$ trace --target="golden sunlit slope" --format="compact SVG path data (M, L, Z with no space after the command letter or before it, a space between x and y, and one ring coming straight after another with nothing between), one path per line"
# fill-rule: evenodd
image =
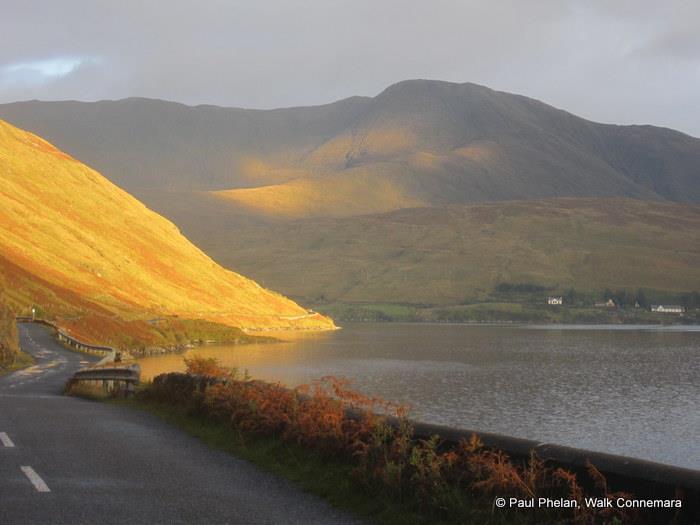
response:
M23 307L27 301L38 303L56 315L69 315L72 311L131 319L176 315L183 319L202 319L249 329L282 328L332 328L333 321L307 311L287 298L263 288L253 281L219 266L186 239L174 225L91 169L58 150L41 138L0 121L0 283L12 301Z
M294 218L300 217L329 216L341 217L361 214L378 213L410 207L425 206L425 202L413 196L401 185L386 177L379 177L360 168L341 175L311 178L301 178L279 184L258 187L219 191L212 193L221 199L235 203L247 210L266 215Z

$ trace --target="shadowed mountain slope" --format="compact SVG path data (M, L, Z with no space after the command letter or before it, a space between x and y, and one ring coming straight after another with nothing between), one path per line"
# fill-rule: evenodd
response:
M165 196L158 191L215 191L220 198L257 213L287 216L341 216L388 211L407 207L560 197L626 197L700 203L700 140L672 130L650 126L615 126L591 122L532 99L475 85L411 79L394 85L372 98L355 97L323 106L260 111L203 106L193 107L158 100L132 99L91 103L32 101L0 105L0 117L42 134L73 155L102 171L107 177L159 208Z
M48 315L65 321L99 316L104 327L114 323L109 319L140 320L167 317L206 321L250 329L281 328L331 328L333 323L320 315L308 315L306 310L285 297L265 289L253 281L221 267L188 241L173 224L94 171L37 136L0 121L0 285L7 301L24 309L35 303Z
M572 287L579 291L602 293L605 288L635 290L642 288L683 293L700 288L700 205L626 199L553 199L405 209L367 216L278 220L250 216L233 207L212 206L213 196L170 194L168 215L203 249L221 264L239 269L263 284L305 301L384 302L419 304L450 304L487 298L499 283L537 283L560 293Z

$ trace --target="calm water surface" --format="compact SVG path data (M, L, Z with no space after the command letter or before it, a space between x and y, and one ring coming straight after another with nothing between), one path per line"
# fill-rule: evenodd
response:
M318 334L274 334L285 343L237 346L209 346L187 352L218 358L225 365L247 369L253 377L281 382L292 387L326 375L347 376L360 391L410 405L413 419L632 456L700 469L700 327L601 327L545 326L538 327L371 323L346 324L343 330ZM166 371L183 370L182 354L140 359L145 379Z

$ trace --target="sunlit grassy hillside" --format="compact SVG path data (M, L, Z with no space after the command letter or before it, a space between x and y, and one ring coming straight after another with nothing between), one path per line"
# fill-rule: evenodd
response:
M333 321L310 313L287 298L263 288L253 281L219 266L186 239L172 223L155 213L96 172L60 151L39 137L0 121L0 283L9 301L24 309L35 303L48 315L81 319L93 317L138 321L162 317L205 320L248 329L283 328L331 328Z

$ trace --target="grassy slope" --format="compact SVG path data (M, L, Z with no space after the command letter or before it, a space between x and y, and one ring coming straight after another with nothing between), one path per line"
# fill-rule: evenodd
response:
M254 329L274 327L289 328L330 328L333 322L320 316L305 317L306 310L285 297L260 287L257 283L221 267L183 237L175 226L108 181L98 173L68 156L40 138L0 121L0 249L0 283L9 303L25 311L32 304L37 304L51 316L111 319L116 323L174 316Z
M383 172L379 174L376 166L371 169L361 168L346 170L342 173L313 178L302 178L278 184L251 188L217 191L212 194L224 201L230 201L253 213L289 218L325 216L348 216L382 212L388 210L420 206L426 204L397 182L396 169L389 166L383 168Z
M565 199L402 210L386 214L346 218L287 221L256 221L230 208L212 206L208 196L188 197L173 195L166 211L209 254L224 265L242 269L256 279L289 295L313 301L376 302L419 304L452 304L488 298L498 282L533 282L559 290L600 291L606 288L650 289L682 292L700 288L700 207L663 202L616 199Z

